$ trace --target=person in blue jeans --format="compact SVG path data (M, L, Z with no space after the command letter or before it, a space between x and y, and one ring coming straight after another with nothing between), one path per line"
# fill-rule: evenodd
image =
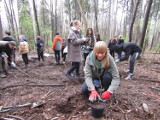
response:
M97 100L97 98L104 100L106 100L110 98L111 94L115 92L118 88L120 83L120 79L118 70L115 62L113 58L109 53L108 51L107 44L103 41L98 41L100 42L96 42L92 52L87 56L86 63L84 69L85 77L85 81L82 86L82 93L85 95L89 96L89 100L92 102Z

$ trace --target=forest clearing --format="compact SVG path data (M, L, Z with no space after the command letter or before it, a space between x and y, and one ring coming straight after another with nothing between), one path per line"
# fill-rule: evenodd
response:
M82 80L68 80L64 74L64 72L70 64L69 63L58 65L53 64L54 59L52 56L45 58L45 62L38 62L35 57L35 53L32 53L29 57L30 60L28 70L24 69L22 66L23 61L19 58L16 62L18 69L11 69L7 77L0 80L0 116L7 118L15 116L20 118L16 120L19 120L78 120L83 119L90 120L95 119L91 113L90 102L81 93L81 87L84 80L82 75ZM160 117L160 67L160 54L144 54L141 59L137 61L135 73L134 80L124 80L124 76L126 76L125 70L127 69L127 62L123 62L117 65L120 73L121 79L120 86L114 96L105 104L106 108L103 117L99 119L118 120L142 120L146 119L151 120L158 120ZM147 104L149 111L145 110L142 106ZM13 107L17 105L23 105L19 107ZM83 76L83 71L81 67L81 73Z

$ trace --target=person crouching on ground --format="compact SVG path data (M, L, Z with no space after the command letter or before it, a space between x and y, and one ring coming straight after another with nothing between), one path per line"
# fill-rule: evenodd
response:
M13 59L13 51L16 47L16 42L12 41L0 41L0 77L2 78L6 77L7 73L7 62L6 64L5 59L8 59L9 65L10 63L12 67L15 67L16 66L14 62L12 61Z
M29 44L27 43L27 39L23 37L20 42L19 47L19 53L22 54L22 58L24 62L25 66L25 68L28 68L28 58L29 48Z
M128 43L121 43L123 44L113 46L112 50L113 49L115 52L119 53L117 52L122 52L122 50L125 54L126 55L121 58L122 59L117 59L115 62L117 63L123 61L128 60L130 56L129 67L129 70L127 70L128 76L124 79L127 80L132 80L133 78L132 79L133 75L135 62L137 58L138 58L141 53L141 51L142 51L140 47L134 43L130 42L126 42Z
M119 86L120 82L120 79L118 70L113 58L108 52L107 44L103 41L100 41L96 43L92 52L87 56L86 63L84 69L85 77L85 81L82 86L82 93L88 96L89 96L89 100L93 102L94 101L98 98L105 100L110 98L111 94L115 92ZM90 93L90 97L89 95Z

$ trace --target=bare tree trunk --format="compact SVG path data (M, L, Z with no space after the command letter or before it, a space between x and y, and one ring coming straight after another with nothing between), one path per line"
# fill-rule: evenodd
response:
M9 23L12 31L12 34L15 35L14 25L13 20L13 16L11 12L10 9L11 11L11 5L9 10L9 8L7 4L6 0L4 0L5 6L8 16L7 20L8 19L9 19ZM10 2L10 1L9 0L9 2ZM15 37L15 36L14 35L14 37Z
M13 1L11 0L11 12L12 12L15 25L16 32L17 34L16 39L18 43L19 41L19 32L17 23L15 14L13 6Z
M87 28L88 27L86 18L84 12L84 10L83 10L79 0L77 0L79 7L81 11L82 19L83 17L84 27L85 32Z
M95 19L95 24L96 22L95 27L96 27L95 32L98 33L99 32L98 25L98 0L94 0L94 7Z
M130 25L129 32L129 42L133 41L132 40L133 28L133 26L135 21L138 8L138 7L140 0L137 0L137 1L134 11L133 17Z
M54 17L53 10L53 0L50 0L51 13L50 11L51 15L51 32L52 30L51 35L52 33L51 37L53 38L51 38L53 42L54 34L54 20L53 15Z
M3 29L2 25L1 16L0 17L0 40L2 40L3 36Z
M146 32L148 21L151 8L151 7L153 0L149 0L148 5L144 19L143 27L142 28L142 32L140 40L140 47L143 48L143 45Z
M57 27L58 22L57 19L58 18L57 13L57 0L55 0L55 25L54 23L55 27L55 30L53 31L58 32Z
M40 32L38 20L37 12L35 2L35 0L33 0L33 7L35 19L36 24L37 28L37 35L41 36L40 35Z

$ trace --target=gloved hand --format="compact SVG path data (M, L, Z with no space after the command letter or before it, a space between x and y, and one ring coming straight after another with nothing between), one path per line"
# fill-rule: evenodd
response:
M114 63L119 63L120 61L120 59L118 59L114 61L116 62Z
M96 101L97 97L100 97L97 91L96 90L92 90L90 96L89 97L89 101L93 102Z
M11 66L14 67L16 67L16 64L13 62L11 62Z
M8 58L7 54L4 52L3 51L1 56L4 58Z
M111 94L111 92L107 91L106 91L102 93L102 97L100 97L104 100L109 99Z

